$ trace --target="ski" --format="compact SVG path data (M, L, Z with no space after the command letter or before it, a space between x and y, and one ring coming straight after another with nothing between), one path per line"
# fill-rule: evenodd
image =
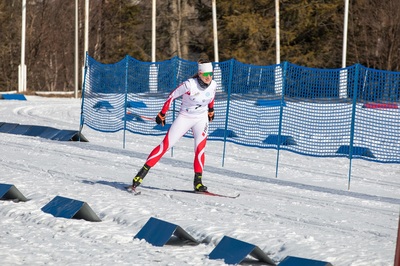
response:
M179 192L192 193L196 194L200 194L210 196L222 197L227 198L232 198L232 199L236 198L240 196L240 194L232 195L221 194L208 191L203 192L192 190L183 190L175 189L172 191Z
M125 186L125 189L130 193L136 196L136 195L140 195L141 193L141 191L138 191L130 185L131 186Z
M240 195L239 193L235 195L229 195L216 193L208 191L203 192L192 190L175 189L172 189L167 191L180 192L189 193L206 195L209 196L222 197L227 198L231 198L233 199L239 197ZM142 191L138 191L130 185L128 186L124 186L125 190L134 195L140 195Z

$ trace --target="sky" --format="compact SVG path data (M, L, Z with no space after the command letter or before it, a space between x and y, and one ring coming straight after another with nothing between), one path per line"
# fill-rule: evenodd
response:
M240 196L234 199L180 192L175 190L191 190L193 185L193 138L182 138L173 149L173 155L169 152L150 171L139 188L141 194L136 196L124 190L123 185L129 185L152 149L161 142L163 136L147 136L127 132L125 148L123 145L123 132L103 133L84 127L82 133L89 142L62 141L0 132L0 184L13 184L29 201L23 202L0 200L0 257L3 265L221 265L225 265L223 260L210 259L209 255L225 236L254 245L277 264L289 256L329 262L336 266L380 266L393 265L400 212L400 165L376 163L357 159L352 161L351 186L348 190L349 159L345 158L317 158L281 151L278 175L276 176L276 150L250 147L227 143L225 159L222 166L223 141L208 141L206 149L206 163L202 180L211 192ZM60 129L79 130L81 99L26 96L26 101L0 100L0 122L46 126ZM196 246L185 243L169 243L160 247L134 237L152 217L178 226L200 243ZM41 209L58 196L85 202L101 221L95 222L85 220L55 217ZM249 256L243 262L247 265L267 265Z

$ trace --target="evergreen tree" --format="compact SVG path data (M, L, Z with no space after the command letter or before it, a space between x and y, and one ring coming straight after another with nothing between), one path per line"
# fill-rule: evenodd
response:
M284 1L281 6L281 44L282 60L310 67L331 68L339 68L341 65L342 52L343 12L343 0L296 0L292 1Z

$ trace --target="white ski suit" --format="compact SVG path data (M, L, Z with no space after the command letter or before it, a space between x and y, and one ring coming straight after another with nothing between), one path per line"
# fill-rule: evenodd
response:
M194 139L194 163L193 165L195 173L202 173L205 159L205 149L208 133L209 123L208 112L209 108L214 108L214 100L217 84L214 80L204 89L199 83L198 78L194 77L184 82L171 92L168 98L162 108L161 113L166 114L173 100L182 96L182 102L178 116L172 124L162 142L152 150L147 159L146 164L151 167L155 165L169 149L175 145L181 137L187 133L191 128Z

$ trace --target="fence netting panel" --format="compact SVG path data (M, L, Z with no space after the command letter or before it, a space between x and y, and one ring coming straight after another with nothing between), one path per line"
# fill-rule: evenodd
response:
M370 69L362 66L359 67L359 77L357 87L357 95L355 103L356 111L355 110L354 147L356 153L354 157L362 158L375 161L399 163L400 153L400 113L397 104L399 100L400 76L400 72L393 72Z
M282 130L283 139L290 139L289 143L282 143L282 149L288 150L306 155L331 157L338 156L347 156L337 152L340 146L350 144L352 113L351 99L339 97L341 81L340 74L340 70L315 69L298 66L291 64L287 64L285 71L285 82L284 97L286 105L283 109ZM349 76L352 76L353 69L347 69ZM352 82L348 82L347 86L352 86Z
M84 86L84 92L82 96L82 119L83 123L96 130L104 132L116 132L124 129L124 122L122 119L124 116L124 109L126 89L126 60L123 60L114 64L103 64L99 63L90 57L88 57L86 64Z

